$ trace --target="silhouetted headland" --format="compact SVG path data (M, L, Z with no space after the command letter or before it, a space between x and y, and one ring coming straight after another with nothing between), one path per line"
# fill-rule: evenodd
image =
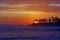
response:
M52 18L42 19L36 19L32 21L34 22L30 25L28 26L60 26L60 18L58 17L50 17Z

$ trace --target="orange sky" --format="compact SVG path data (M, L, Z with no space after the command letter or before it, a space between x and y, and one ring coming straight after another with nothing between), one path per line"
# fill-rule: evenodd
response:
M38 18L36 19L41 18L47 18L52 16L56 16L60 17L60 1L59 3L60 0L1 0L3 1L0 0L0 24L20 24L24 25L31 24L33 19Z

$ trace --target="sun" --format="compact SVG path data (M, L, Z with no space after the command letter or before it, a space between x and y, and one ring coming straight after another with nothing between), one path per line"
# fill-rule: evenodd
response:
M40 22L36 19L32 21L34 22L33 23L37 24L38 23Z

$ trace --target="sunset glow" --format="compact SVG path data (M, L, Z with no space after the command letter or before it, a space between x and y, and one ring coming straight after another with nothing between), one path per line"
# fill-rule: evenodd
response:
M4 0L2 1L0 0L0 25L1 23L4 24L18 24L27 25L32 23L32 20L36 19L37 17L37 19L40 18L48 18L52 16L56 16L60 17L60 1L59 3L60 0L56 1L48 0Z

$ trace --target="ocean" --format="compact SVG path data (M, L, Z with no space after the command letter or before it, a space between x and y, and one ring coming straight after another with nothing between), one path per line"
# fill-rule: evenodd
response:
M0 25L0 40L60 40L60 26L27 26L15 25Z

